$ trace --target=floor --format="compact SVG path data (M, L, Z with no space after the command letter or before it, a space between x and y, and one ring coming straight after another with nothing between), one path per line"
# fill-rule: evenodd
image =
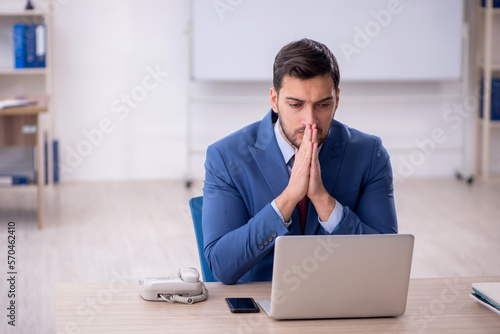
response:
M202 194L202 182L196 182L187 190L182 181L149 181L121 183L87 183L61 184L46 189L46 207L44 229L38 229L36 221L36 193L34 187L0 187L0 265L1 269L0 290L0 309L5 310L9 301L7 293L8 222L15 222L16 298L17 317L15 328L8 325L3 314L0 323L0 333L55 333L53 286L55 282L67 281L90 282L110 282L117 279L136 280L142 277L174 273L180 266L200 266L188 203L188 199ZM416 239L411 277L434 277L500 275L500 183L487 183L476 181L472 186L454 179L409 179L395 184L395 194L400 233L412 233Z

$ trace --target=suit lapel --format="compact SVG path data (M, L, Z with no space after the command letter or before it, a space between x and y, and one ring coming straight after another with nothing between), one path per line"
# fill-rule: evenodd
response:
M255 144L255 146L250 146L248 147L253 157L268 185L275 199L279 195L280 195L287 185L289 180L287 168L276 140L273 129L272 118L275 117L272 109L264 118L261 122Z
M275 137L273 126L273 120L278 116L271 110L264 118L261 122L256 141L254 146L248 147L266 182L273 196L273 199L281 194L288 184L289 180L288 171L282 154ZM292 234L301 234L300 220L297 207L292 214Z

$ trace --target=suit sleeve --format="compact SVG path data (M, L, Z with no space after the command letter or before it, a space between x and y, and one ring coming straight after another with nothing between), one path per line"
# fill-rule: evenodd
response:
M332 232L332 234L369 234L398 233L397 220L394 199L394 193L392 169L389 156L386 150L382 145L380 138L377 138L374 145L373 154L368 174L361 189L355 213L349 206L344 206L343 219ZM321 233L328 234L322 227Z
M247 272L251 269L273 249L275 240L278 236L288 234L288 230L283 224L271 205L272 200L254 214L249 213L245 202L257 195L252 193L254 189L238 189L238 178L242 177L240 169L230 167L235 165L234 161L228 164L216 147L210 146L207 151L207 158L205 164L206 173L205 178L202 223L204 237L205 255L210 266L211 271L218 280L226 284L234 284Z

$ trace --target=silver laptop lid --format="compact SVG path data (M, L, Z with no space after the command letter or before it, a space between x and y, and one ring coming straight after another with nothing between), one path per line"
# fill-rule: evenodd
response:
M277 238L275 247L270 316L276 319L296 319L397 316L405 313L414 241L413 235L383 234L385 235L342 235L320 236L284 236Z

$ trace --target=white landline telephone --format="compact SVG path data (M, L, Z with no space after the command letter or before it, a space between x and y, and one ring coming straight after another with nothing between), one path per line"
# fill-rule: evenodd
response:
M199 274L196 268L186 267L179 269L177 276L170 276L147 278L139 280L139 292L142 298L153 301L165 301L173 303L177 302L181 303L190 304L206 300L208 296L208 292L203 282L199 280Z

